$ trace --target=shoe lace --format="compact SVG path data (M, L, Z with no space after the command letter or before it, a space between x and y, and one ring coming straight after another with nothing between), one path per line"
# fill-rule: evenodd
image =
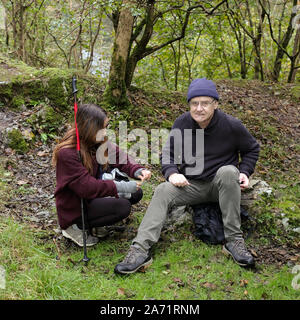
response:
M245 246L244 241L243 239L238 239L235 241L234 248L239 255L245 255L249 256L250 255L248 251Z
M131 248L130 248L128 253L125 258L124 257L123 263L133 263L135 261L137 253L138 253L138 249L133 247Z

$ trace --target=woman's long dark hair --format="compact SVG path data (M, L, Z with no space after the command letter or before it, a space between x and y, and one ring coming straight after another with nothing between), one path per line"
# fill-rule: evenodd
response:
M93 159L92 155L95 150L95 146L97 143L96 139L96 135L98 131L104 128L105 119L108 117L106 111L99 106L94 104L83 104L78 106L77 116L76 117L78 130L79 134L80 144L80 149L82 161L83 165L86 167L90 174L93 174ZM59 143L55 148L53 153L52 162L53 166L56 166L59 151L63 148L76 148L76 137L75 124L73 124L72 128L66 132L66 133ZM104 143L107 139L105 137ZM106 164L104 167L108 166Z

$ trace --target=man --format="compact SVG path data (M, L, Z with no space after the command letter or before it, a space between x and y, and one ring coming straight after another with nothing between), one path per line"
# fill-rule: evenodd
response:
M115 267L115 272L121 274L133 273L143 266L149 265L152 261L149 250L158 240L168 212L174 206L191 205L208 202L219 202L224 226L225 242L222 251L232 256L235 262L242 266L254 266L254 259L245 246L241 228L240 208L241 190L248 187L250 175L254 172L255 165L258 159L259 151L259 145L253 137L239 120L225 113L218 109L219 96L214 83L210 80L203 78L194 80L190 85L187 95L190 111L185 113L176 119L172 129L181 132L183 137L179 143L174 143L175 137L168 139L169 146L163 149L162 160L162 171L167 181L158 185L135 238L125 259ZM202 152L203 165L198 172L196 167L187 160L185 155L181 155L181 163L179 167L176 163L177 156L175 150L178 144L182 144L184 150L191 151L193 156L201 146L204 152ZM204 136L204 145L196 142L196 132L202 132ZM192 131L192 142L188 144L184 138L188 130Z

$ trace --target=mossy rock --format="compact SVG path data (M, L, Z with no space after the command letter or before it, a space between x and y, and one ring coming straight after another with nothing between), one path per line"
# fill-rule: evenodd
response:
M7 135L8 139L8 146L20 154L23 154L29 151L29 146L22 134L18 129L11 129L13 130L9 131Z
M25 103L25 101L23 97L21 96L15 96L12 98L12 102L11 102L13 107L18 109L20 107L24 105Z
M61 112L65 112L68 107L73 105L74 98L72 94L72 78L74 74L78 80L77 84L78 94L77 92L78 102L101 104L103 89L104 85L103 80L95 76L86 74L80 70L70 69L48 68L38 70L23 63L14 61L0 55L0 106L16 108L24 104L33 106L40 102L44 102L53 107Z
M1 82L0 85L0 102L5 105L7 103L12 100L13 96L12 85L11 83Z
M26 121L36 134L43 135L43 137L48 136L53 137L57 135L60 127L64 126L64 123L69 121L71 119L52 107L48 105L43 105L39 106L40 110L32 114Z

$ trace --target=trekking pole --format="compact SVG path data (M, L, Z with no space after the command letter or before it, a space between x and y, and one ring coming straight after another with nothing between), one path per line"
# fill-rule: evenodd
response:
M77 95L76 95L78 91L76 87L76 83L77 79L74 75L72 79L72 84L74 99L74 116L75 120L76 140L76 149L78 153L79 160L81 163L82 159L81 160L80 146L79 135L78 130L76 117L77 113ZM84 201L82 197L81 200L81 208L82 224L82 228L83 248L83 253L84 255L82 260L86 266L89 260L87 256L86 240L85 223Z

